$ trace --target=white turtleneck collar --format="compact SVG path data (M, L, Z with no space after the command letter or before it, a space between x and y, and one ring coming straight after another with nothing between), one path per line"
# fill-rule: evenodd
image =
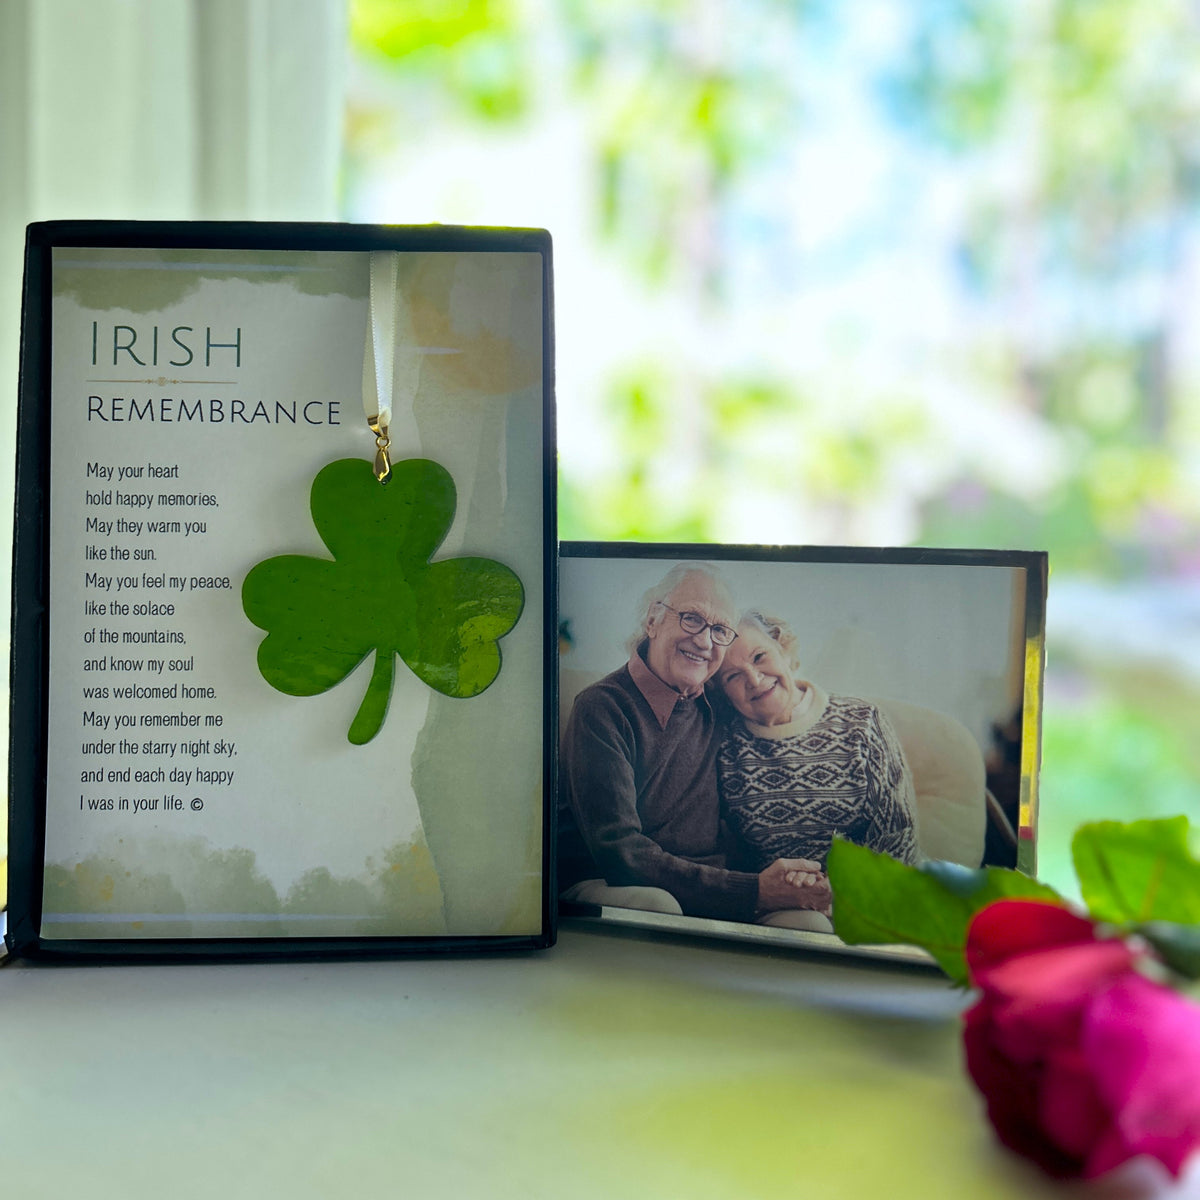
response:
M788 723L771 725L761 725L743 718L743 724L752 736L774 740L800 735L812 727L823 714L828 702L828 694L817 685L807 681L796 680L797 684L805 689Z

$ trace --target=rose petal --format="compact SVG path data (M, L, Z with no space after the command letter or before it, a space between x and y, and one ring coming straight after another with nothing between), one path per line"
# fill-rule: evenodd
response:
M1086 1004L1095 992L1130 971L1136 955L1122 942L1110 940L1029 953L1010 959L979 973L980 984L993 1003L995 1031L1005 1053L1030 1062L1040 1057L1047 1047L1066 1042L1077 1044L1080 1018Z
M1096 938L1095 927L1091 921L1056 903L1025 899L1006 899L993 902L975 914L968 927L966 950L968 970L974 984L978 972L987 970L1013 957L1048 948L1094 942Z
M1046 1056L1049 1047L1056 1045L1074 1045L1078 1044L1080 1019L1078 1006L1062 1006L1034 999L1023 1002L996 1004L992 1020L991 1037L998 1051L1013 1061L1029 1065L1040 1064Z
M1097 1147L1087 1166L1087 1174L1100 1174L1126 1158L1143 1152L1157 1158L1177 1178L1189 1156L1200 1147L1200 1009L1172 990L1138 975L1129 975L1098 994L1083 1018L1081 1047L1092 1068L1098 1091L1114 1115L1121 1143L1110 1140Z
M1171 990L1136 973L1137 954L1121 940L1098 938L1094 924L1061 906L1037 901L1000 901L977 914L969 929L967 955L971 979L983 990L980 1000L966 1015L964 1038L968 1070L987 1100L989 1115L1002 1142L1057 1176L1095 1176L1141 1154L1155 1157L1177 1178L1193 1152L1200 1150L1200 1010Z
M1067 946L1022 954L982 970L979 986L994 996L1005 1001L1025 1000L1071 1002L1078 1003L1108 982L1130 972L1139 955L1129 946L1116 938L1084 944Z
M1082 1166L1081 1157L1066 1154L1058 1144L1047 1137L1039 1124L1038 1085L1041 1072L1022 1063L1012 1061L999 1052L994 1043L988 1003L986 998L965 1013L964 1044L967 1070L986 1101L988 1116L1000 1141L1011 1150L1037 1163L1049 1174L1062 1178L1078 1176Z
M1038 1106L1040 1124L1048 1137L1080 1163L1112 1126L1111 1115L1100 1099L1089 1061L1076 1046L1067 1046L1052 1053L1044 1064Z
M1091 1149L1078 1173L1085 1178L1096 1178L1107 1173L1138 1156L1138 1151L1131 1147L1124 1137L1118 1124L1113 1124Z

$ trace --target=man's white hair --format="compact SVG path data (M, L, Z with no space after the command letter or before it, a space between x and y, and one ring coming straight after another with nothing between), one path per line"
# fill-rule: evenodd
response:
M672 567L660 581L645 592L640 600L636 611L638 623L636 630L627 640L626 648L631 655L646 637L647 627L653 617L655 608L662 603L689 577L698 576L705 578L714 589L728 598L730 605L730 622L736 621L737 610L732 589L722 573L714 565L704 562L683 562Z

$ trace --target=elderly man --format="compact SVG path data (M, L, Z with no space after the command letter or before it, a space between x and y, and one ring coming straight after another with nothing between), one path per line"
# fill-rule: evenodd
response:
M723 733L703 692L736 635L737 613L729 591L709 566L685 563L673 569L648 595L644 620L628 663L579 693L567 723L562 747L560 814L560 888L564 900L740 921L804 926L785 917L785 910L826 908L829 885L808 860L778 859L759 874L729 868L730 847L720 811L715 760Z

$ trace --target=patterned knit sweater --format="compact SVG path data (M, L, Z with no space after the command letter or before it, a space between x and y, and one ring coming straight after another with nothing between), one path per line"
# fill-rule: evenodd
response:
M778 858L805 858L819 862L823 868L835 834L908 863L918 861L913 780L896 732L876 705L853 697L830 696L810 683L801 709L787 725L759 726L737 718L719 752L719 775L727 821L751 851L752 869L762 869Z

